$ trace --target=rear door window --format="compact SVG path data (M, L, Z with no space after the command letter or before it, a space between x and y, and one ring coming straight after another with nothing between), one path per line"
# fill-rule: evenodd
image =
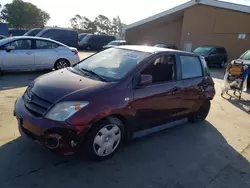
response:
M210 71L207 65L207 63L204 57L202 56L200 56L200 58L203 68L204 72L204 76L210 76Z
M40 40L36 40L36 49L52 49L60 47L59 46L58 44L48 41Z
M181 55L180 58L181 65L182 71L182 79L188 79L193 78L202 77L202 69L200 59L196 56L189 56Z

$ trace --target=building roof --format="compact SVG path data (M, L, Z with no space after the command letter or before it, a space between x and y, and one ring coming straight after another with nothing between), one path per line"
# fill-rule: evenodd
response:
M124 30L126 30L155 20L172 14L183 11L188 8L197 5L204 5L227 9L237 11L248 13L250 13L250 6L241 5L239 4L231 3L215 0L192 0L180 5L173 8L160 13L144 19L126 26L125 25Z

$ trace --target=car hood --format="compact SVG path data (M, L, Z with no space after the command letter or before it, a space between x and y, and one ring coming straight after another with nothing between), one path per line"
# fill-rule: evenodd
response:
M243 62L244 65L248 65L249 67L250 63L250 60L249 60L235 59L237 60L235 61L242 62Z
M42 76L37 78L31 85L30 87L32 87L32 92L39 97L52 103L53 103L71 98L74 98L71 100L82 100L82 97L95 91L99 91L105 89L105 88L112 83L110 83L92 79L93 78L88 78L75 73L68 70L73 68L69 68L67 69L59 70Z
M107 45L103 46L103 48L108 48L115 47L115 45Z

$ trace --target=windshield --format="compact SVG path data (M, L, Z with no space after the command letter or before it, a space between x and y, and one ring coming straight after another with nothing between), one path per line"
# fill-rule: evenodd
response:
M92 35L88 35L84 37L80 42L80 44L87 43L88 43L88 42Z
M35 36L41 31L43 30L41 29L34 29L30 30L23 35L25 36Z
M80 41L88 34L79 34L78 37L79 41Z
M244 54L240 56L240 59L245 60L250 60L250 51L248 49L248 51L244 53Z
M195 49L194 52L199 53L206 53L210 51L212 51L210 50L214 47L199 47Z
M45 29L41 30L41 31L37 33L38 34L34 36L40 37L47 31L49 30L46 29Z
M164 48L167 46L163 44L156 44L155 47L159 47Z
M107 44L110 45L120 45L122 43L117 41L113 41Z
M96 54L84 60L80 63L78 67L81 69L85 69L91 71L92 71L108 80L119 80L122 78L130 71L143 59L149 56L151 54L150 53L134 51L125 49L113 48L106 50Z

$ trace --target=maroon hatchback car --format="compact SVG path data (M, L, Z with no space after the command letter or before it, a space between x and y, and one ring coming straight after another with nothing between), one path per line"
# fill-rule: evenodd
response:
M20 133L29 137L49 149L67 155L72 154L81 150L94 160L103 160L111 157L121 144L128 140L171 127L180 123L185 117L191 121L204 120L210 109L210 102L215 94L214 83L210 75L204 59L196 54L156 47L142 46L122 46L104 50L81 61L77 65L43 75L32 82L22 96L16 100L14 114L18 121Z

